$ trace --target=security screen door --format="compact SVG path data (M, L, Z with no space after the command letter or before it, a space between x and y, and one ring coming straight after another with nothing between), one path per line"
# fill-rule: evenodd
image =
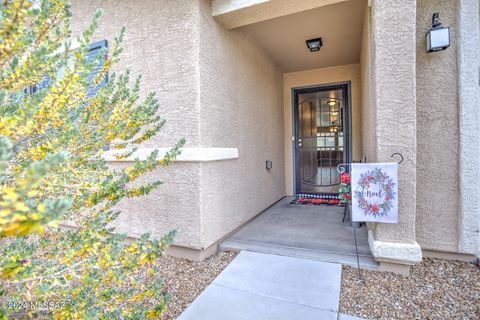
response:
M349 136L350 126L348 96L348 84L295 90L295 134L294 141L295 145L296 179L296 194L308 193L319 194L338 193L340 177L336 169L337 165L350 160Z

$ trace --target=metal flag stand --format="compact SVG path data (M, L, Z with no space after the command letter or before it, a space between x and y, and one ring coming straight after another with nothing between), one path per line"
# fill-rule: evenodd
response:
M352 225L353 229L355 246L356 254L357 265L358 275L358 279L365 283L365 279L362 277L359 259L357 240L356 231L356 227ZM336 169L339 174L342 174L347 171L347 167L351 170L351 163L342 163L337 166L337 169ZM398 165L402 163L404 159L403 155L400 153L396 152L391 155L391 158L395 158L395 156L400 156L400 160L396 162L398 162ZM362 162L360 163L366 163L366 157L364 157ZM348 170L349 173L351 171L349 170ZM350 192L352 191L351 189Z

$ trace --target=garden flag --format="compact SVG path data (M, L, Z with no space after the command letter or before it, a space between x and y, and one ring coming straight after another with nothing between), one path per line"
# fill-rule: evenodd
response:
M398 163L352 163L351 167L352 217L352 221L363 222L398 223Z

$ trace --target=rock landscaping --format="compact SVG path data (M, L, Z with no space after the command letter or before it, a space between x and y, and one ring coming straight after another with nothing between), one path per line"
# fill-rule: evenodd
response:
M361 270L365 283L358 280L358 271L354 268L344 266L342 272L342 283L340 303L340 312L370 319L480 319L480 267L464 262L450 261L439 259L424 259L422 263L411 267L410 276L406 277L392 273Z
M162 289L171 294L172 298L170 303L168 312L163 316L162 320L169 320L177 318L181 313L215 278L233 259L237 254L237 252L219 252L204 261L190 261L169 256L163 256L159 261L164 281Z
M356 268L343 265L339 313L370 319L466 319L473 320L480 319L480 267L466 262L437 259L424 259L422 263L411 267L410 276L406 277L394 273L362 270L362 275L364 282L358 279L358 272ZM236 256L238 252L224 252L220 251L205 261L198 262L166 256L162 257L159 262L162 269L162 276L165 282L162 289L172 294L169 310L161 320L176 319L188 306L225 268Z

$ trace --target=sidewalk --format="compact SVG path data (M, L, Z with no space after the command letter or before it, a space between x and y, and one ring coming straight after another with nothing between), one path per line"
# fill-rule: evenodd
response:
M180 316L177 320L248 320L255 319L262 320L321 319L330 320L343 319L348 320L356 318L338 314L341 279L341 265L312 260L242 251L231 263L200 295Z

